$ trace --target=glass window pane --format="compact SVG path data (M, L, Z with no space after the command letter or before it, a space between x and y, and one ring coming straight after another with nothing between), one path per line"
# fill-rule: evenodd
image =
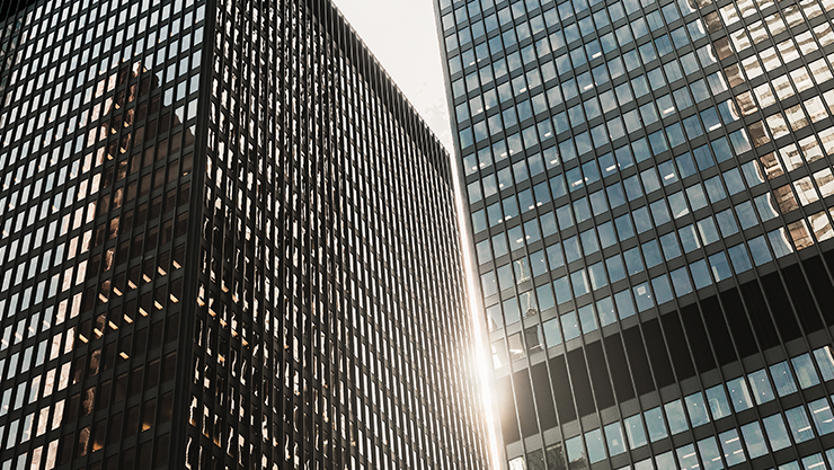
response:
M808 404L808 409L810 410L811 416L817 429L818 434L823 435L834 432L834 413L833 415L829 402L825 397L817 400L813 401Z
M700 470L700 467L694 445L690 444L677 448L676 450L681 470Z
M768 450L764 440L761 427L757 420L741 427L742 433L750 458L755 458L765 454L769 451Z
M707 414L706 407L701 393L696 393L685 397L685 400L688 413L693 427L696 427L709 422L709 418Z
M638 414L625 419L625 424L626 432L629 442L630 449L635 449L648 443L643 426L641 416Z
M589 304L578 309L579 316L582 332L586 334L597 329L597 325L596 318L593 307L593 304Z
M582 436L576 436L576 437L569 439L565 442L568 457L569 465L571 469L587 468L587 462L584 449Z
M731 412L730 407L724 388L723 384L719 384L713 387L712 387L706 391L706 394L713 420L716 420L730 415Z
M822 454L813 454L802 459L802 466L803 470L817 470L826 468L824 459Z
M758 405L771 401L775 398L767 373L765 369L761 369L748 375L752 392Z
M649 435L649 439L653 442L666 437L668 435L663 414L661 407L657 407L644 412L644 416Z
M719 470L724 468L722 462L721 455L718 449L716 441L714 437L709 437L698 441L698 447L704 466L704 470Z
M719 434L719 438L726 462L731 466L742 462L745 460L744 449L743 451L741 440L736 430L732 429L723 433Z
M784 422L780 414L776 414L763 419L764 427L770 443L771 447L774 451L789 447L791 444Z
M562 329L564 336L564 340L567 341L576 338L580 336L581 332L577 318L576 313L572 311L561 316Z
M509 470L526 470L526 468L525 461L523 457L518 457L509 461Z
M727 385L734 408L737 413L750 408L753 406L753 401L746 383L743 377L738 377L738 378L727 381Z
M773 378L777 393L781 397L782 397L795 392L798 390L794 381L792 373L789 366L786 361L784 361L770 366L770 371Z
M814 438L814 433L809 420L804 406L799 406L788 410L785 413L790 430L795 442L798 443Z
M605 437L609 452L613 456L623 453L627 450L623 436L622 428L619 422L615 422L605 426L604 429Z
M804 389L810 387L819 383L819 378L814 367L813 363L809 354L806 353L792 358L791 362L795 370L800 387Z
M557 345L561 343L562 339L557 317L543 323L544 334L547 347L552 347Z
M657 469L669 469L676 468L676 464L674 455L672 450L658 455L654 457L657 464Z
M682 402L680 399L664 404L664 408L670 429L673 435L684 431L688 429L688 425Z
M834 357L829 346L828 346L814 350L814 355L817 365L819 368L824 381L828 381L834 379Z
M605 448L602 441L602 429L597 429L592 431L585 433L585 439L588 450L588 456L591 463L598 462L606 458Z

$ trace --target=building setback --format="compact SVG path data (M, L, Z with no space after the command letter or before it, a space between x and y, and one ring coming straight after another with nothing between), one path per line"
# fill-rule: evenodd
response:
M481 296L489 329L505 460L510 469L659 468L717 469L739 465L752 468L834 467L832 326L834 322L834 233L832 229L834 133L834 4L829 0L514 0L436 0L436 7L459 161L479 268Z
M4 469L286 468L477 469L486 466L483 419L470 361L471 342L448 155L329 0L243 1L221 0L51 0L6 2L0 7L0 408L0 466Z

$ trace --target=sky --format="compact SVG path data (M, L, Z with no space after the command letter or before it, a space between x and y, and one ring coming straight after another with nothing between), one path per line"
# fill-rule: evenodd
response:
M449 119L433 5L431 0L333 0L336 5L403 92L447 149L452 152L452 137Z

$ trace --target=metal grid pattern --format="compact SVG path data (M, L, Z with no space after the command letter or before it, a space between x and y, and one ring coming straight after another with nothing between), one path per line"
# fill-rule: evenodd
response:
M0 261L3 267L0 295L4 334L0 354L3 366L0 430L2 468L129 468L167 465L170 454L174 380L183 292L185 239L195 138L197 93L204 7L195 1L126 2L102 1L10 2L3 25L2 111L0 115L2 182L0 189Z
M273 468L481 468L484 464L483 425L470 372L464 365L470 349L448 156L332 5L322 1L253 2L217 1L212 53L207 142L194 336L195 354L191 365L185 468L225 466Z
M0 186L0 468L396 468L480 468L485 465L482 416L467 363L470 348L448 155L329 2L228 2L177 0L54 0L4 2L0 11Z
M485 314L490 327L505 449L512 468L571 468L670 465L689 467L688 455L705 468L730 465L732 452L718 451L715 436L737 427L786 419L791 430L800 405L821 398L829 405L825 380L794 391L788 399L771 401L699 422L687 410L684 427L672 428L662 406L719 388L730 395L746 390L752 374L831 343L831 243L833 95L831 2L775 2L645 1L441 1L436 2L458 153L469 206ZM832 447L830 431L819 429L813 437L795 436L786 450L772 437L765 457L748 447L739 452L756 467L784 463ZM633 423L633 430L654 438L630 440L625 448L603 438L602 429ZM823 365L812 361L804 368L790 362L789 374L821 373ZM755 376L773 385L778 378L766 373Z

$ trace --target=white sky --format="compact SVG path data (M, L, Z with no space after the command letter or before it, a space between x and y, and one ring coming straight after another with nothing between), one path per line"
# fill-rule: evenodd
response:
M431 0L333 0L346 18L448 150L452 153L452 141L436 26L434 8Z

